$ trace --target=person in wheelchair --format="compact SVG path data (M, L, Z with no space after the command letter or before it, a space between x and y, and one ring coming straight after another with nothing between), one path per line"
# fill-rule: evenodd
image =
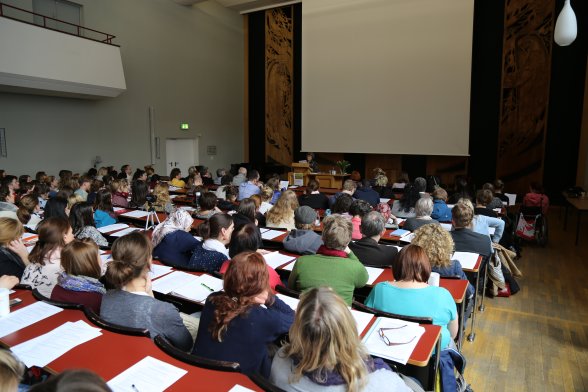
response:
M532 182L530 186L530 192L525 195L523 200L522 207L540 207L543 215L547 214L549 207L549 198L544 193L543 187L540 183L536 182Z

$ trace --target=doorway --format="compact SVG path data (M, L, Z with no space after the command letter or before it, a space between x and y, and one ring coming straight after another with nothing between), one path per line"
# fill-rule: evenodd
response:
M184 177L188 175L188 168L191 166L197 165L199 161L198 152L198 139L166 139L166 164L167 174L169 174L173 168L179 168L181 171Z

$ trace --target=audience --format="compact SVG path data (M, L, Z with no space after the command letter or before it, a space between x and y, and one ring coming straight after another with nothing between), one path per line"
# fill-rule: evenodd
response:
M473 201L471 194L470 188L467 181L465 177L461 176L456 178L455 193L451 195L448 201L449 204L453 204L457 203L461 199L468 199L471 201Z
M362 217L366 214L372 211L372 207L367 201L359 199L355 199L349 208L349 213L351 216L351 221L353 226L352 239L354 240L358 240L362 238L362 234L360 228Z
M308 206L300 206L294 211L295 228L289 232L283 243L284 249L290 252L301 254L315 254L323 243L321 236L314 231L314 225L318 217L318 216L315 210Z
M195 248L199 245L199 241L194 238L190 233L191 228L194 220L186 210L178 209L171 213L165 221L156 226L152 236L153 256L167 264L185 266L189 264L192 255Z
M68 203L67 199L59 196L54 196L49 199L46 204L44 211L44 219L55 217L59 217L63 218L68 219L69 214Z
M372 211L361 217L361 224L360 228L363 238L349 244L349 248L357 257L362 264L372 266L381 267L390 266L398 251L395 246L383 245L378 243L381 237L386 230L385 225L386 222L382 214L376 211Z
M8 350L4 349L0 349L0 390L7 392L15 392L19 391L19 384L25 372L26 368L24 364L14 355Z
M29 256L30 263L26 266L21 278L21 283L29 285L34 289L37 288L42 295L49 297L56 283L61 270L61 252L62 248L74 239L72 229L67 219L57 217L43 220L38 227L38 240Z
M407 184L404 188L404 192L402 196L399 200L394 200L392 207L392 214L397 217L402 218L406 218L417 217L414 209L417 201L421 196L417 188L411 184Z
M285 190L280 196L278 200L272 208L266 213L266 227L283 228L289 230L295 229L294 210L299 207L298 200L295 193L290 190Z
M358 187L353 195L354 198L363 200L369 203L374 208L380 201L380 197L379 193L372 189L368 180L367 179L360 182Z
M22 197L19 202L19 207L16 213L18 218L24 226L34 231L42 219L40 214L41 210L38 197L34 195L29 194Z
M239 195L238 200L240 201L253 195L260 194L259 181L260 176L258 170L250 170L247 175L247 181L243 182L239 185Z
M533 182L530 186L530 191L524 196L523 200L522 205L528 207L540 207L543 214L546 215L548 211L549 207L549 199L544 193L543 186L537 182Z
M69 219L75 238L80 239L90 239L99 246L105 247L108 246L108 242L104 236L97 230L94 219L93 208L88 202L81 202L74 205L70 213Z
M314 209L321 209L325 210L329 208L329 200L327 196L319 192L319 182L313 179L307 183L305 194L301 195L298 200L300 206L308 206Z
M232 215L235 225L240 226L249 223L254 223L257 227L258 223L256 219L256 205L253 199L248 198L242 200L239 204L237 208L237 213Z
M200 219L204 219L204 220L208 219L217 213L222 211L217 207L218 199L215 193L211 192L205 192L199 197L198 202L199 210L195 214L195 218Z
M258 372L265 377L270 376L271 361L267 346L289 331L294 318L294 311L285 303L274 295L270 287L267 266L262 256L256 252L245 252L235 256L229 265L224 276L223 291L213 293L207 298L201 317L201 324L209 327L199 329L192 354L212 359L239 362L242 373L249 374Z
M303 293L296 312L296 316L289 332L289 339L275 355L271 367L270 381L286 391L331 391L335 392L384 391L411 391L397 374L380 358L371 358L357 335L356 323L345 302L329 288L321 287L311 289Z
M433 209L433 203L432 199L428 196L424 196L417 200L415 207L415 217L407 219L404 224L403 229L413 231L424 225L431 224L438 224L438 222L431 217Z
M51 299L60 302L81 304L91 309L96 313L99 314L103 294L107 293L104 286L99 280L102 275L102 262L96 244L91 241L84 241L74 240L62 248L61 253L61 264L63 271L58 275L57 282L51 293Z
M184 351L188 351L194 342L178 311L172 304L154 299L149 273L152 259L150 242L142 233L133 232L116 240L112 247L112 259L108 264L105 276L106 281L113 286L115 290L109 290L102 298L100 316L107 321L126 327L148 329L152 338L158 335L162 335L176 347Z
M259 208L259 212L264 215L270 210L273 206L270 201L272 200L274 192L272 188L266 185L265 185L261 187L261 191L259 195L261 198L261 203Z
M79 188L73 193L81 197L81 201L87 201L91 183L91 178L87 176L81 176L79 180Z
M448 195L445 189L439 187L433 191L432 195L433 199L433 210L431 214L432 218L440 222L451 222L451 211L446 203Z
M239 187L241 184L247 180L247 169L241 166L238 170L238 174L232 178L232 185Z
M0 217L6 217L16 219L18 219L16 212L19 210L15 203L15 193L13 189L11 189L5 185L0 186Z
M112 193L112 202L113 206L125 208L129 207L128 196L129 196L128 189L128 183L124 180L115 180L110 183L110 189Z
M441 348L454 347L453 339L457 336L458 328L458 316L455 302L450 293L444 288L428 285L428 281L431 271L431 267L426 253L420 246L410 244L402 249L392 265L395 280L391 281L378 283L372 290L366 301L367 306L387 312L403 315L421 317L432 317L434 324L442 327L442 333Z
M146 209L146 205L147 201L146 199L149 193L148 184L144 181L138 180L131 183L131 199L128 206L131 208Z
M209 220L201 224L198 228L199 232L204 239L203 243L198 243L189 261L188 267L208 272L219 271L224 261L229 259L228 249L226 247L230 242L232 233L234 229L233 219L230 215L221 213L213 215Z
M353 180L349 179L344 181L342 191L338 192L334 195L330 197L330 205L333 206L340 196L345 194L351 196L349 197L353 197L357 187L356 183Z
M494 198L492 191L487 189L479 190L476 195L476 204L474 210L475 215L482 215L495 218L499 218L499 214L497 212L490 208L490 204L491 204ZM503 203L500 200L496 198L501 204Z
M364 287L368 279L368 272L348 246L351 240L352 230L351 220L339 215L332 215L325 218L322 236L324 245L319 248L316 255L306 255L299 257L295 263L288 281L288 287L301 291L311 288L325 285L332 287L349 306L352 301L354 288Z
M178 168L173 168L170 173L169 179L170 177L169 185L179 188L184 188L186 184L185 185L185 181L181 179L181 170Z
M495 194L495 190L493 184L489 183L485 183L482 188L483 190L487 190L491 192L492 199L490 203L489 203L485 206L490 209L496 209L498 208L502 209L504 205L502 199Z
M116 223L116 220L112 204L112 195L109 190L103 189L97 192L96 199L94 206L94 218L97 229L98 228Z
M29 264L29 254L21 239L24 232L24 228L21 222L15 219L4 217L0 217L0 276L7 275L15 276L21 278L26 266Z

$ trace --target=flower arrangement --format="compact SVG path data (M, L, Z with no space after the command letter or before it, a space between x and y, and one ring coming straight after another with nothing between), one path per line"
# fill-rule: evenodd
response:
M339 160L341 161L337 161L336 164L339 168L341 174L345 174L347 173L347 169L351 166L349 162L345 160Z

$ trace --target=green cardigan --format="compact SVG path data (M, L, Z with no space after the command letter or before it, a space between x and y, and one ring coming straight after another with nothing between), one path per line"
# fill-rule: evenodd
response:
M368 280L368 273L365 267L351 251L347 258L321 255L319 254L302 256L298 258L290 275L288 282L288 287L300 291L315 287L324 286L328 286L338 293L349 306L352 302L354 289L365 286Z

